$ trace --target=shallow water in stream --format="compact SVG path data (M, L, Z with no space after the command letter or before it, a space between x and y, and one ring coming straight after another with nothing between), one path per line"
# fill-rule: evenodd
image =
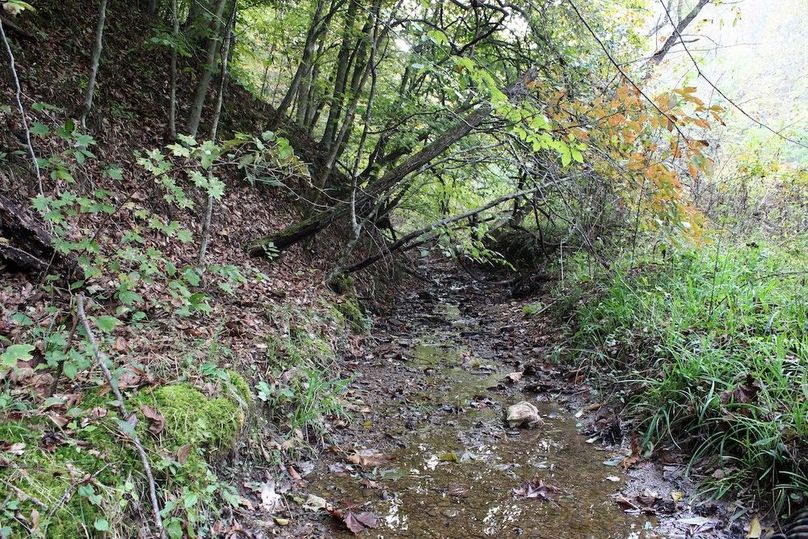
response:
M392 461L363 474L377 484L368 489L352 474L329 474L314 482L315 492L323 497L364 505L356 511L371 510L380 518L380 528L364 530L362 537L457 538L523 537L563 539L647 539L655 537L652 520L625 515L610 498L624 479L619 469L603 463L615 455L591 444L578 432L575 416L561 407L533 399L545 423L533 430L511 429L503 423L503 410L509 405L531 396L515 391L503 391L498 384L508 371L502 364L473 355L480 352L471 340L459 345L456 327L466 325L453 308L441 308L441 315L453 314L451 336L429 336L410 342L406 361L411 370L428 373L422 386L407 395L405 402L422 420L396 432L396 448L389 451ZM513 491L535 477L561 490L548 500L519 498ZM401 403L389 403L378 415L400 423ZM333 527L333 537L350 536L349 532Z

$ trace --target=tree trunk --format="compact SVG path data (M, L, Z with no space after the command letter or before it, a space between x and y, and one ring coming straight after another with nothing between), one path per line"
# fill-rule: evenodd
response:
M95 41L91 59L91 69L80 121L82 128L86 128L86 117L91 113L92 108L97 77L103 46L103 37L106 20L106 14L107 0L101 0L99 7L98 18L95 35Z
M220 34L222 26L221 21L227 0L219 0L216 10L213 23L213 35L209 38L206 56L206 62L203 68L203 72L197 87L187 126L187 131L191 137L195 137L198 130L205 101L214 72Z
M351 48L353 41L353 28L358 4L358 0L349 0L348 10L345 16L345 21L340 48L338 53L334 79L334 89L329 107L329 112L321 142L325 148L329 149L333 140L344 99L344 95L347 78Z
M230 20L228 20L221 56L222 69L221 78L217 101L211 126L210 140L216 142L218 134L218 129L228 77L228 69L230 52L233 38L237 6L234 4L231 14ZM207 201L206 210L202 226L202 233L198 258L198 262L199 266L205 266L207 249L210 241L212 216L215 201L213 196L209 195Z
M178 55L177 50L180 26L177 10L177 0L172 0L171 5L171 11L173 26L173 33L174 43L171 51L170 68L170 92L169 115L169 126L170 136L172 140L176 139L177 134L176 123L176 108L177 102L176 98L177 88L177 59Z
M70 257L65 256L56 251L45 223L35 216L25 208L0 195L0 258L5 260L12 265L22 270L39 274L45 274L53 269L61 273L64 277L69 278L77 269L76 262Z
M277 109L279 116L284 115L298 93L298 90L303 78L309 67L310 62L315 50L317 39L320 34L320 29L326 19L321 17L324 7L324 0L317 0L315 10L308 30L301 60L286 94Z

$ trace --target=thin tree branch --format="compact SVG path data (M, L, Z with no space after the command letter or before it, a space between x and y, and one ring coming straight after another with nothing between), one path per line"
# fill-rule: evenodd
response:
M107 383L109 384L116 399L119 412L121 416L121 421L125 421L128 416L124 400L117 383L110 371L106 359L100 351L86 315L84 305L85 297L80 293L77 297L77 314L87 335L94 358L101 368ZM162 539L167 539L161 516L161 511L156 492L156 486L149 459L136 431L133 430L129 433L123 433L131 439L137 450L144 468L144 472L148 480L149 492L156 526Z
M15 99L25 133L27 148L31 158L34 171L35 171L38 183L39 194L44 196L42 178L41 173L37 157L32 144L30 131L24 107L21 100L22 92L18 75L16 71L15 59L11 47L4 30L4 21L0 18L0 36L2 37L10 63L9 66L10 72L15 85Z

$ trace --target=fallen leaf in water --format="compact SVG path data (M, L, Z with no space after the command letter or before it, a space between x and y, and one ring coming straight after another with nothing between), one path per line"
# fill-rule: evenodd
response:
M351 463L363 467L369 467L378 466L392 460L392 458L375 449L362 449L347 457L346 460Z
M750 523L749 530L746 536L747 539L760 539L762 535L762 530L761 525L759 519L755 516Z
M625 510L638 510L640 509L636 504L626 497L620 494L616 494L612 496L612 500L618 505Z
M458 485L450 487L447 493L451 496L457 498L464 498L468 496L468 488Z
M162 415L156 410L146 405L141 405L140 408L144 416L148 419L150 424L148 430L157 437L165 428L165 421Z
M349 530L356 535L357 535L367 528L378 528L378 517L374 514L369 512L355 513L348 511L345 515L343 521Z
M519 403L509 406L507 410L506 420L510 427L514 427L525 426L529 428L533 428L543 423L539 415L538 410L534 405L526 401L521 401Z
M522 485L521 487L513 489L513 493L518 497L530 499L539 499L547 502L552 496L556 496L563 491L559 488L549 484L545 484L541 479L535 478L532 480Z

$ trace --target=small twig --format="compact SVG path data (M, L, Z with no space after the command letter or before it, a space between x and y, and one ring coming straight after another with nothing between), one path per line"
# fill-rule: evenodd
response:
M62 496L48 511L46 520L50 521L54 514L60 507L68 502L80 485L86 484L91 482L104 470L110 466L109 462L91 475L85 477L78 481L72 481L70 486L66 490Z
M84 305L84 295L80 293L77 297L77 313L89 340L92 353L96 361L100 366L107 382L110 386L117 401L117 406L124 422L128 416L123 397L110 371L106 361L99 349L85 312ZM139 454L149 486L149 492L156 526L162 539L167 539L161 516L161 511L156 492L156 486L149 459L135 430L130 433L126 433L132 441Z
M20 82L16 71L15 60L10 44L5 33L3 21L4 20L0 19L0 36L4 42L7 54L10 62L9 67L15 86L15 99L25 133L27 147L32 160L33 168L37 176L39 195L44 196L42 178L41 173L37 157L32 145L31 136L26 114L21 100L22 92Z

